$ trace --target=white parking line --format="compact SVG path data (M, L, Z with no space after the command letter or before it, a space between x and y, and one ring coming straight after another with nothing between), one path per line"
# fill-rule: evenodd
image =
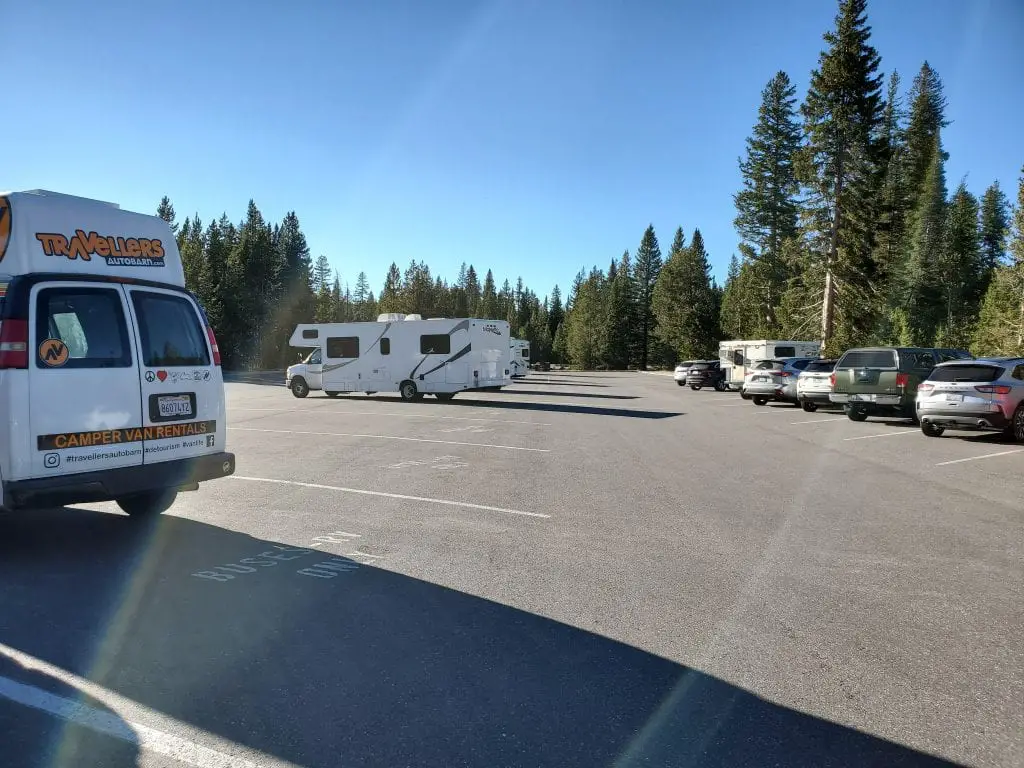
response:
M790 423L794 425L805 424L812 424L832 422L839 421L848 421L847 417L840 417L836 418L818 419L812 420L793 422Z
M941 462L937 463L936 466L941 466L990 458L1002 456L1024 452L1024 449L1016 449L1006 451L959 459Z
M744 402L738 403L730 403L724 404L720 403L712 404L711 407L737 407L748 406L751 404Z
M897 431L884 433L880 433L844 438L844 441L848 441L866 439L881 437L885 437L898 436L918 433L918 431L910 428L903 431Z
M40 671L81 691L110 708L111 713L0 675L0 698L42 711L72 723L137 746L141 750L149 751L198 768L257 768L294 766L294 764L260 753L256 756L253 751L219 737L214 737L199 729L181 724L183 730L200 733L224 744L231 752L220 751L123 717L129 709L125 698L94 683L13 648L0 644L0 654L12 658L22 667ZM143 712L157 720L178 724L176 720L165 715L159 715L134 701L130 709ZM242 757L247 752L259 762Z
M359 489L296 481L277 479L235 475L229 475L230 479L245 481L279 484L323 490L330 490L355 494L414 501L488 511L499 512L516 515L548 519L550 515L533 512L510 509L459 501Z
M289 430L237 427L228 427L229 430L284 434L320 436L334 436L377 439L418 442L440 444L454 445L534 452L550 452L550 449L531 448L497 444L487 444L398 436L392 436L368 434Z
M243 411L259 411L295 413L303 413L315 415L354 415L377 416L404 418L421 418L428 419L474 421L529 425L534 426L552 426L552 424L532 421L495 419L487 418L446 416L439 416L428 414L379 412L375 411L337 410L328 406L323 406L316 409L256 408L248 407L229 407L228 410Z

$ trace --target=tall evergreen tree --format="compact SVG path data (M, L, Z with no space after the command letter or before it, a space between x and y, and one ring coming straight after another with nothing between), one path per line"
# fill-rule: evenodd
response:
M177 234L179 228L176 222L176 215L175 210L168 196L163 196L157 208L156 215L160 218L167 222L172 232Z
M881 118L881 78L878 74L879 56L870 42L870 30L866 17L866 0L841 0L833 31L824 34L828 49L820 54L818 66L812 73L808 94L802 109L807 144L798 154L797 173L809 192L804 212L810 248L808 255L819 264L803 264L803 273L818 271L822 276L821 286L802 286L805 296L789 298L790 307L820 307L820 336L827 353L834 353L863 339L872 323L871 314L864 309L871 306L866 290L874 275L874 263L870 256L873 240L873 219L880 145L877 134Z
M653 225L649 225L644 234L635 256L633 271L634 296L636 304L637 328L637 362L641 369L646 369L649 357L650 344L655 328L655 318L652 306L653 290L662 267L662 256Z
M483 319L497 319L498 312L499 310L495 283L492 271L488 268L480 295L476 316Z
M802 142L795 109L795 89L786 73L779 71L763 90L758 122L747 140L747 157L739 162L744 188L733 197L737 211L735 226L748 250L748 261L758 264L758 271L764 281L763 291L759 293L762 314L767 315L769 326L776 326L775 311L788 277L781 255L784 241L797 236L798 186L792 161Z
M698 228L694 233L689 246L673 253L662 269L653 293L653 306L657 321L657 333L662 342L669 348L676 359L708 358L714 353L717 345L717 298L711 275L710 265L701 234Z
M623 254L623 261L617 264L613 259L612 264L616 267L614 276L609 271L608 286L607 311L605 317L605 340L604 347L607 364L614 369L626 369L631 361L630 356L634 334L633 330L634 310L632 303L632 279L630 274L629 251Z
M379 313L402 313L402 278L397 266L394 262L390 265L378 303L378 309Z
M311 276L311 287L314 292L319 293L322 288L329 285L332 273L332 269L328 257L322 254L318 258L312 269Z
M472 264L467 268L465 283L464 287L466 295L467 307L467 314L472 314L477 311L481 295L481 289L477 273Z
M564 309L561 298L561 291L557 283L552 290L548 314L548 320L549 332L553 340L559 327L562 323L564 319Z
M933 139L934 146L914 211L909 262L905 274L905 300L904 307L911 332L911 341L918 345L932 344L943 313L942 298L942 283L946 277L942 274L942 265L945 235L946 193L943 156L939 137L937 133Z
M985 270L989 272L1004 263L1010 219L1009 205L1005 193L1001 190L998 180L986 189L981 202L980 225L980 233L982 260Z
M910 107L909 120L906 132L906 182L909 195L909 209L913 211L918 207L920 195L926 190L926 177L933 162L933 154L939 145L936 140L940 131L946 124L944 117L946 103L940 78L926 60L914 79L909 96Z
M984 269L981 254L978 225L979 208L977 200L967 189L962 181L949 202L943 248L940 258L940 265L943 319L941 328L936 341L948 347L965 348L969 346L974 324L984 292L983 277Z

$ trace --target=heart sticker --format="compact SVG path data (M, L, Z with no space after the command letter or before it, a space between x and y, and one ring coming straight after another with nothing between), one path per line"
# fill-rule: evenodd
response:
M166 381L167 376L167 372L163 370L159 370L158 372L157 370L157 378L162 382Z

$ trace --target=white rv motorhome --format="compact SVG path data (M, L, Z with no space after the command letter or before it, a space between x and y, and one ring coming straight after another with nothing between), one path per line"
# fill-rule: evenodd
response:
M314 350L303 361L286 369L286 384L296 397L304 397L312 390L322 390L329 396L352 392L397 392L407 401L420 399L425 394L432 394L440 400L449 400L458 392L468 390L496 390L510 383L511 371L509 361L510 329L506 321L478 319L423 319L418 315L387 314L379 316L377 322L299 324L289 340L290 346Z
M512 378L521 378L526 376L528 370L530 358L530 342L527 340L511 338L510 355L510 369Z
M819 357L822 343L813 341L771 340L731 340L720 342L719 356L721 367L725 372L725 382L728 389L738 390L742 387L744 379L752 364L760 360L796 357Z

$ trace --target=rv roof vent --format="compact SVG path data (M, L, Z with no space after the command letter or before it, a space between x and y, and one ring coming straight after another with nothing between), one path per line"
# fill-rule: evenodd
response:
M377 322L395 322L400 321L406 318L405 314L397 313L383 313L378 315Z
M404 316L404 321L419 321L423 319L421 314L409 314Z

